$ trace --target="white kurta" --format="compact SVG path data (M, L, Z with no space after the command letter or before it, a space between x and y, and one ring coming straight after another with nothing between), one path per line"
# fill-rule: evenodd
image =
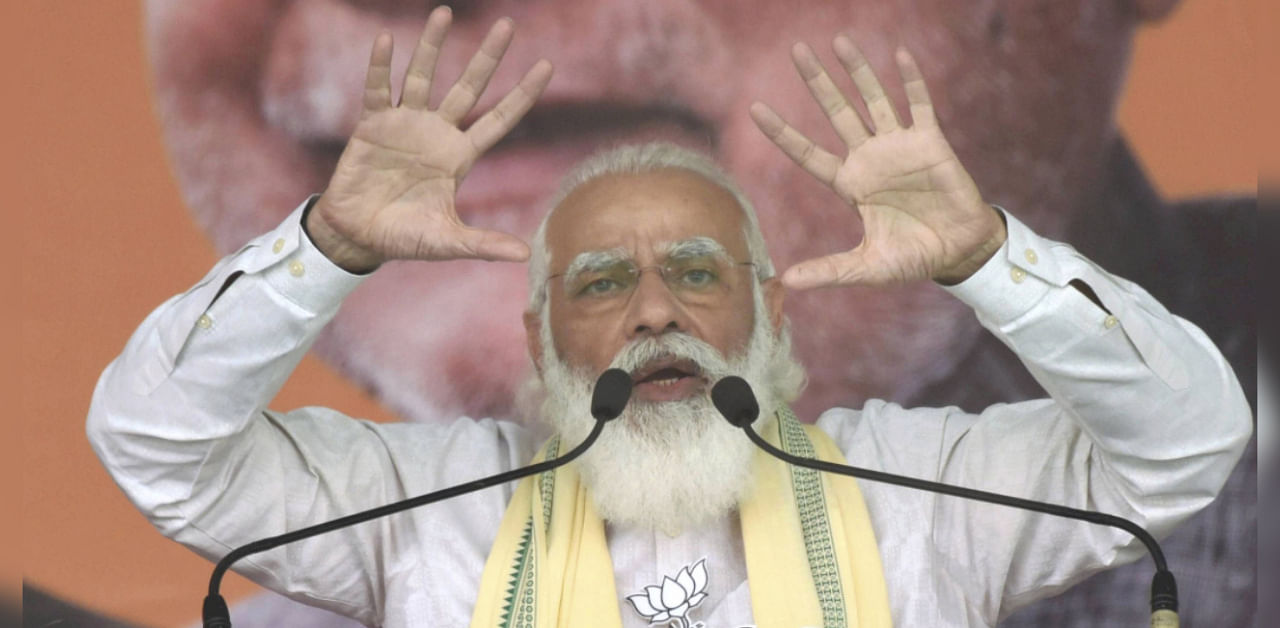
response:
M465 418L443 425L370 423L319 407L276 413L265 408L359 278L337 268L312 246L300 227L302 206L279 227L222 261L193 289L168 301L146 319L98 382L87 422L91 444L120 487L162 532L214 560L239 544L524 465L538 445L530 429L513 422ZM1140 288L1099 269L1068 246L1040 238L1010 215L1005 247L972 278L948 290L974 308L983 325L1013 349L1054 399L995 405L974 416L956 408L910 409L874 400L860 410L837 408L824 413L817 424L839 444L850 464L1128 516L1158 536L1213 500L1251 434L1250 409L1226 361L1196 327L1171 315ZM901 626L990 626L1017 607L1060 590L1088 574L1144 555L1141 544L1116 530L869 482L860 482L876 532L895 623ZM239 563L237 570L267 587L375 626L463 626L469 622L483 566L514 485L487 490L253 556ZM625 625L647 625L623 598L705 557L709 574L708 599L690 615L712 627L751 624L750 598L738 522L732 514L718 524L674 538L643 530L607 528ZM1106 310L1068 283L1074 279L1088 285Z

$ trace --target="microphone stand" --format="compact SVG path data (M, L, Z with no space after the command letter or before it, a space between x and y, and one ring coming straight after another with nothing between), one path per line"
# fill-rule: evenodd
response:
M216 564L209 582L208 595L204 598L202 613L204 628L231 628L228 606L219 592L223 574L239 559L293 542L342 528L447 499L557 468L577 458L595 443L605 424L621 413L630 395L631 377L624 371L610 368L598 379L592 401L591 412L596 421L591 431L581 443L571 450L554 459L500 473L459 485L363 511L279 535L258 540L233 549Z
M1145 545L1156 566L1151 593L1152 628L1177 628L1179 621L1177 614L1178 601L1176 584L1173 574L1169 571L1162 551L1154 537L1143 528L1129 520L1113 515L1063 506L920 479L802 457L780 450L763 439L751 426L759 412L759 407L746 381L731 375L723 379L713 387L712 396L716 406L730 423L741 428L756 445L771 455L793 465L811 469L1017 508L1118 528L1131 534ZM741 398L744 393L751 396L749 400Z

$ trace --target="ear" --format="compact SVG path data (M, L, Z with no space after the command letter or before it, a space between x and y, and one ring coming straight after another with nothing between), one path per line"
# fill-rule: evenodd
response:
M1154 22L1164 18L1171 13L1178 3L1178 0L1132 0L1134 6L1140 19L1144 22Z
M541 317L537 312L527 311L523 315L523 322L525 327L527 347L530 356L537 372L541 375L542 371L542 360L544 351L541 340Z
M781 331L783 323L783 305L785 289L778 277L774 276L761 282L762 293L765 305L769 313L771 324L776 335Z

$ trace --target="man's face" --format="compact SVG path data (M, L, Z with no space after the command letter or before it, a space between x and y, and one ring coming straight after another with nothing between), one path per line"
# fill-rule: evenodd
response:
M601 516L612 523L663 529L672 535L725 515L750 493L753 445L717 413L707 394L711 384L730 374L745 377L755 389L767 417L774 402L770 368L778 357L779 287L776 278L758 284L752 266L736 263L749 259L743 213L730 193L700 176L681 170L661 170L643 174L605 175L579 187L553 211L546 229L549 275L545 311L525 314L531 352L540 366L544 395L542 416L569 444L583 439L595 422L587 412L594 377L613 366L630 372L635 382L627 408L577 464Z
M550 323L556 355L573 368L597 374L609 367L623 346L642 339L670 333L683 333L705 342L725 357L743 354L753 327L753 266L739 264L750 259L745 241L743 213L729 192L699 176L682 170L662 170L648 173L602 176L576 189L552 213L546 230L551 279L547 282ZM632 398L638 401L674 401L705 393L708 384L695 364L661 362L640 367ZM539 338L540 322L531 312L528 328L530 340Z
M547 92L510 139L480 159L458 193L463 221L527 236L533 231L556 181L573 163L604 146L660 138L706 150L729 170L755 201L764 233L779 266L850 248L861 237L857 219L835 196L786 159L755 129L746 112L752 100L765 100L831 151L839 144L789 63L788 48L797 39L811 42L836 70L826 45L837 31L851 32L898 103L903 101L891 57L898 43L912 49L928 81L945 132L987 199L1006 206L1051 236L1088 194L1112 132L1111 112L1134 22L1128 2L1102 0L957 3L945 0L856 0L806 3L752 2L513 0L460 3L436 73L442 83L454 80L493 20L507 14L517 22L517 37L477 111L486 111L537 57L549 58L557 68ZM228 252L274 225L309 194L322 191L357 116L368 49L379 29L390 29L398 45L393 74L400 77L429 8L417 2L390 0L193 0L182 2L148 2L148 36L158 107L185 198L220 250ZM519 313L525 304L524 267L456 262L388 264L351 296L316 346L320 354L409 418L433 419L458 413L510 415L515 390L527 365ZM946 375L979 330L968 312L931 285L921 284L889 290L843 289L791 296L788 306L798 354L811 369L810 389L797 408L803 417L836 404L855 405L870 396L904 399L930 381Z

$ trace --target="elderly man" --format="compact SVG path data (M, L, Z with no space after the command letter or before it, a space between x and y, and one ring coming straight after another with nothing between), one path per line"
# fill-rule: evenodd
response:
M1201 327L1226 354L1251 397L1254 372L1252 198L1222 198L1170 203L1160 198L1133 157L1114 120L1135 31L1172 11L1177 0L1081 0L1070 2L954 2L943 0L849 0L831 1L545 0L518 3L473 0L460 5L438 75L456 77L494 19L506 13L520 20L523 35L512 50L517 58L556 60L556 79L520 126L472 169L455 205L465 223L527 236L536 227L559 175L601 146L661 139L710 153L754 199L775 260L788 265L818 252L840 251L859 236L859 224L830 228L843 203L763 141L747 114L749 102L763 94L800 129L825 132L820 112L797 86L784 50L795 39L821 41L840 31L852 33L874 67L891 71L894 47L907 44L926 73L950 143L989 201L1016 209L1020 219L1044 235L1070 243L1111 272L1140 283L1170 309ZM406 42L422 29L422 5L404 0L148 0L146 32L159 118L185 201L222 255L278 224L301 197L325 186L361 110L359 86L368 42L384 27ZM522 327L510 311L520 306L525 275L519 266L493 267L465 260L444 264L387 264L344 301L344 308L316 340L314 353L408 421L441 422L457 416L511 416L526 368ZM799 328L824 330L795 337L795 352L811 370L806 394L794 406L807 421L831 406L858 407L872 397L913 405L957 404L969 411L1046 394L1011 351L977 324L964 305L921 281L875 291L831 290L792 294L787 316ZM1191 621L1250 626L1256 587L1247 570L1227 579L1222 572L1254 560L1255 471L1251 447L1218 502L1171 538L1167 550L1201 600ZM1147 573L1130 567L1095 579L1047 608L1029 609L1014 625L1032 626L1100 611L1136 624L1146 619L1126 602L1149 587ZM519 69L499 68L494 82L513 85Z
M760 103L750 111L763 133L859 214L863 241L853 250L800 263L775 278L750 202L723 173L699 156L663 144L621 149L589 160L574 171L533 241L525 335L542 393L541 416L554 430L539 456L553 456L586 433L585 402L594 376L611 365L625 368L636 381L631 406L579 462L503 493L488 492L268 554L241 567L248 575L289 595L375 625L648 625L991 625L1003 614L1104 567L1141 555L1122 535L934 496L800 473L761 455L711 409L705 392L718 378L737 373L752 381L765 409L757 428L792 452L1126 514L1160 533L1212 500L1250 436L1249 409L1230 369L1204 335L1144 293L989 206L943 136L916 62L904 49L896 53L911 120L900 117L864 58L847 37L836 37L834 48L865 102L872 124L865 124L805 45L793 49L795 65L847 149L843 158L821 149ZM398 105L391 98L391 36L380 35L374 45L359 121L325 192L150 316L98 384L88 426L96 451L132 500L166 533L211 557L243 541L515 466L533 456L541 439L524 424L464 419L443 426L366 424L314 407L281 415L264 409L293 366L363 276L391 259L522 261L530 250L513 235L464 225L454 209L458 186L477 159L513 127L550 81L551 64L539 60L493 109L465 125L512 38L510 21L494 24L459 80L435 108L428 106L435 65L451 15L434 10L409 64ZM1055 399L996 406L974 416L955 408L913 411L883 402L825 412L816 427L802 428L788 407L802 384L782 312L783 288L888 284L923 279L944 284L1023 360Z
M516 58L554 58L557 78L514 133L474 165L455 207L464 222L526 236L534 230L562 172L603 145L660 139L709 152L754 198L775 259L790 264L818 252L840 251L859 236L859 224L830 228L843 203L763 141L747 114L749 102L764 93L801 130L824 131L821 112L796 85L787 57L777 52L796 39L820 40L842 30L853 34L874 68L891 69L895 45L908 45L928 76L949 141L990 201L1017 209L1019 218L1045 236L1067 241L1115 274L1137 281L1169 308L1202 328L1226 354L1251 396L1254 364L1252 268L1252 200L1243 198L1167 203L1152 188L1116 128L1114 116L1135 31L1170 12L1177 0L1082 0L1071 2L951 2L943 0L890 0L689 2L685 0L544 0L514 3L477 0L460 5L438 75L456 77L493 20L504 13L519 18L524 36L512 45ZM328 181L360 113L360 79L368 41L384 27L406 41L422 29L421 4L397 0L148 0L146 29L158 111L178 179L189 207L223 255L278 224L298 201ZM522 327L510 313L523 299L523 268L462 261L445 264L386 264L354 292L314 344L315 353L408 421L441 422L456 416L511 416L526 366ZM857 407L872 397L913 405L955 404L973 412L994 403L1037 398L1046 393L998 339L983 332L963 304L922 281L869 292L858 289L805 292L787 299L788 318L799 328L824 330L795 336L795 352L810 369L809 385L795 408L807 421L831 406ZM1227 602L1255 595L1253 577L1221 578L1223 570L1253 561L1255 475L1251 448L1217 503L1174 536L1168 550L1202 597L1198 621L1250 626L1252 605ZM1063 608L1121 616L1149 584L1142 570L1123 569L1093 581L1016 625L1041 625L1060 616ZM496 83L513 84L517 68L498 68Z

